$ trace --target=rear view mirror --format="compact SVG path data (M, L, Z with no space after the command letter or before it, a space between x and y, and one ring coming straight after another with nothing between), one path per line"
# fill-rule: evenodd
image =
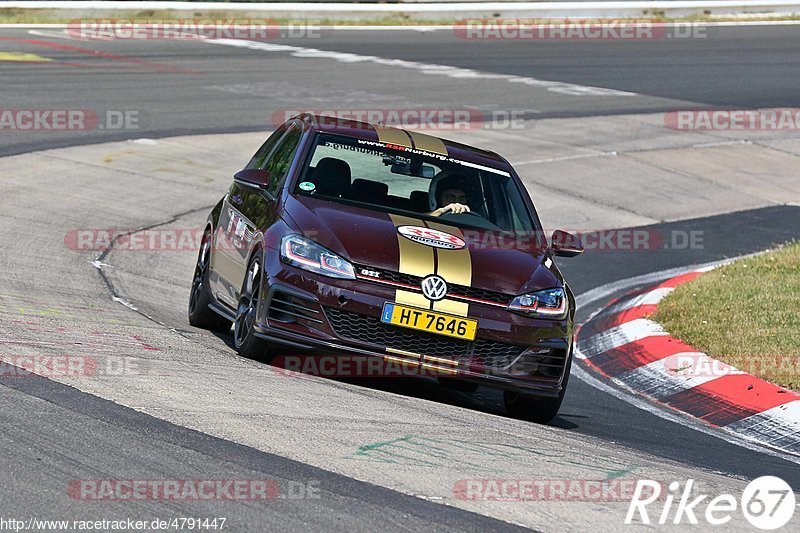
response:
M399 162L391 165L391 173L424 178L433 178L436 172L435 168L431 166L425 165L414 167L408 162Z
M390 171L395 174L407 175L411 175L411 171L410 164L406 162L399 162L391 165Z
M264 188L268 186L270 181L270 176L267 171L260 169L245 169L238 172L234 175L234 180L245 185L261 188Z
M576 236L561 230L555 230L552 235L550 248L556 256L569 257L573 257L579 255L584 251L584 247L580 239Z

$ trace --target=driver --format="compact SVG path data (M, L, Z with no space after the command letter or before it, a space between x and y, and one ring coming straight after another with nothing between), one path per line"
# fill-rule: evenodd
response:
M432 216L439 216L448 212L456 214L471 212L468 203L469 199L465 191L466 187L466 178L460 174L452 174L438 181L435 186L436 188L434 195L436 199L437 208L428 214Z

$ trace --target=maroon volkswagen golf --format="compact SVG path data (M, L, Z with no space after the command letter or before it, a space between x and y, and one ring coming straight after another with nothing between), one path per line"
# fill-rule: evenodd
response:
M431 372L444 383L465 390L482 385L503 389L506 408L511 415L543 423L556 416L566 390L572 358L574 298L552 257L573 256L583 251L579 239L558 230L547 243L531 199L511 165L498 154L416 132L304 113L286 122L267 139L210 213L196 265L189 304L189 324L225 332L234 324L234 344L241 355L264 360L279 352L367 355Z

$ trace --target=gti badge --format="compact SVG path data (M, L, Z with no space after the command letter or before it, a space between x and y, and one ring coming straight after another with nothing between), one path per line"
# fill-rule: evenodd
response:
M424 296L431 301L438 301L444 298L447 293L448 288L444 279L437 275L431 275L424 278L421 283L421 288Z
M362 275L374 278L380 278L380 272L373 270L363 268L359 270Z

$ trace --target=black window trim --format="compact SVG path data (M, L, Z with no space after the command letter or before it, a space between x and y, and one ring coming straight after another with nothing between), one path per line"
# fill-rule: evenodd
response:
M288 135L293 132L295 127L299 130L301 135L300 142L298 142L298 148L302 141L302 137L304 128L302 120L296 119L292 119L278 127L286 127L286 129L272 147L269 153L264 160L265 162L269 160L277 149L283 142ZM272 201L276 201L279 197L281 191L289 174L289 170L288 168L286 174L282 179L282 184L277 185L275 189L275 193L266 188L260 188L260 191L265 194Z

